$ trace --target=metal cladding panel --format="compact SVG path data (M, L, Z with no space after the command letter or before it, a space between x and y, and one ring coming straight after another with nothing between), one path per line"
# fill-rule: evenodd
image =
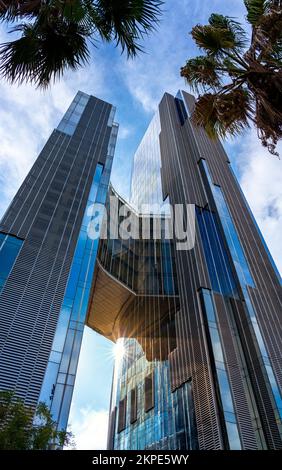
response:
M229 300L219 294L215 294L214 296L218 317L221 335L226 358L226 364L234 399L234 405L236 412L241 437L244 449L258 449L258 445L253 425L255 422L254 416L252 416L250 409L250 399L248 395L246 376L247 372L241 363L241 360L236 342L236 332L230 316Z
M241 190L231 170L228 158L219 140L211 141L203 130L195 127L189 117L193 109L194 98L182 91L188 116L183 123L179 118L174 97L165 93L159 107L161 126L160 143L162 163L163 194L170 197L170 204L183 203L193 203L203 208L207 205L212 209L212 203L201 179L198 166L199 159L205 159L209 167L213 183L220 186L232 217L256 286L255 290L249 287L250 296L257 313L257 318L262 331L277 380L281 384L281 368L278 363L281 356L281 287L252 215ZM211 288L206 262L200 237L196 226L196 244L193 250L186 252L176 252L176 262L180 301L180 310L176 317L177 347L170 355L172 387L175 389L192 376L193 390L200 449L223 447L220 425L218 418L218 404L214 391L214 381L209 362L209 351L207 350L205 332L201 326L201 313L196 291L202 287ZM257 431L254 430L252 410L242 372L242 360L238 355L234 333L227 313L225 301L216 296L223 344L227 360L229 378L233 396L238 398L236 405L238 421L243 448L257 448ZM245 310L233 303L233 314L244 345L244 360L247 360L250 383L256 397L255 409L258 409L267 442L268 448L280 448L281 442L276 424L269 391L258 360L258 356L248 324Z
M281 391L282 387L281 360L282 354L282 289L280 280L274 269L255 221L244 195L232 171L229 163L222 146L219 141L209 143L209 150L205 153L201 152L208 164L211 174L213 182L220 186L229 209L245 255L256 288L249 287L249 291L250 297L255 308L259 327L261 328L263 336L277 381ZM200 128L198 131L199 135L203 132ZM202 136L197 142L203 142ZM211 144L215 148L212 150Z
M0 389L12 389L30 405L35 406L38 399L50 351L73 255L97 161L104 164L111 129L107 126L111 105L91 96L72 136L58 130L54 130L5 214L0 224L0 230L22 237L24 241L18 257L0 295Z
M241 300L230 299L231 305L234 313L234 317L236 322L245 356L250 377L256 401L268 448L273 449L281 449L282 445L280 435L277 426L276 418L273 409L273 404L270 400L270 391L267 386L267 380L265 380L262 364L259 352L256 346L249 327L245 312L244 304Z
M194 401L199 445L199 449L218 449L223 448L223 443L220 426L213 377L210 365L197 290L202 286L209 286L209 280L203 255L200 244L196 242L195 249L188 251L176 251L177 274L179 286L180 304L181 308L177 318L178 328L182 335L177 338L177 350L171 354L171 366L176 363L180 369L172 373L172 377L176 382L172 384L174 388L178 386L180 380L185 383L192 375ZM181 203L194 204L205 206L207 199L197 167L198 154L196 156L192 139L183 136L173 97L165 93L159 107L162 131L160 136L162 155L162 170L166 177L166 186L163 192L169 194L171 204Z

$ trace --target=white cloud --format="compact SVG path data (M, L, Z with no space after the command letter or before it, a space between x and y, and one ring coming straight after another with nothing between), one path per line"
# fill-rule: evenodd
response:
M126 139L135 132L134 128L126 126L121 124L119 127L118 136L119 139Z
M1 124L0 129L0 181L1 189L0 212L1 217L32 165L36 157L53 129L58 123L61 117L68 107L76 93L79 89L86 92L94 93L98 96L103 97L104 83L104 69L102 64L97 68L95 62L88 66L75 72L67 72L63 80L57 82L46 91L38 90L33 86L26 84L19 86L12 86L4 80L0 79L0 94L1 98L0 119ZM8 37L4 30L3 26L0 26L0 43L5 41Z
M243 3L236 0L225 2L221 0L176 0L165 3L163 15L157 30L146 39L144 44L145 54L141 54L133 60L127 61L125 57L121 58L117 67L130 94L139 105L141 104L145 112L150 113L154 112L164 92L175 94L179 88L187 88L183 79L180 75L180 68L188 58L200 53L189 34L193 26L198 23L206 24L211 13L216 12L234 16L242 21L245 15L245 9Z
M276 157L269 154L267 150L262 147L257 137L255 130L251 130L243 137L235 143L240 145L236 157L236 164L238 165L240 174L240 184L251 208L268 246L280 272L282 272L282 259L281 244L282 222L282 162ZM278 149L282 156L282 145L278 145Z
M106 449L107 443L108 415L108 411L102 409L100 410L96 410L88 408L76 409L74 403L72 406L69 423L69 428L74 435L74 439L77 450L102 450Z

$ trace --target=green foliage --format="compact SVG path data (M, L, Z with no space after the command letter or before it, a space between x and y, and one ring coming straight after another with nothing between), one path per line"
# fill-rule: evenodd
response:
M23 401L15 397L12 391L0 391L0 450L47 450L53 448L60 448L70 446L74 447L73 436L71 432L59 431L56 428L56 424L52 419L49 409L44 403L40 403L37 407L35 411L23 403Z
M267 0L244 0L245 5L247 10L247 18L250 24L254 26L258 25L259 22L263 15L265 15L271 3L271 1Z
M214 58L210 56L199 56L187 61L185 66L181 68L181 75L186 78L187 82L197 93L201 87L205 89L210 87L215 88L220 85L220 80L219 75L217 71L218 62Z
M252 34L248 45L247 36L241 25L234 19L217 14L212 14L207 25L196 25L192 30L191 35L198 47L204 51L205 55L189 59L180 72L192 89L204 94L199 97L196 103L193 119L196 124L204 126L210 137L224 137L228 134L234 136L241 132L253 122L257 128L259 138L272 154L278 155L275 151L276 144L282 137L282 102L281 98L282 82L282 0L244 0L247 8L247 18L252 28Z
M4 22L9 25L13 23L18 24L10 31L20 33L20 37L14 41L0 45L0 74L12 83L17 82L30 81L40 87L47 87L53 79L59 78L66 69L76 69L88 62L90 57L89 48L90 43L97 45L98 38L108 42L112 42L117 46L121 46L121 51L126 52L128 56L134 56L141 51L140 40L156 27L161 13L162 0L51 0L47 2L43 0L0 0L0 21Z

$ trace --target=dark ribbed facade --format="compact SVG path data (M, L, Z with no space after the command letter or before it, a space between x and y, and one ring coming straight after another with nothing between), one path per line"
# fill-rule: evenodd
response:
M0 262L1 266L0 309L0 389L12 390L29 405L35 407L39 398L47 402L61 429L66 427L85 319L81 308L78 313L78 300L87 304L91 281L91 273L94 269L96 252L94 247L85 245L87 241L85 216L90 202L104 202L107 192L117 131L117 127L113 122L115 109L109 104L79 91L58 127L52 133L1 221L0 226ZM81 267L82 262L89 261L87 282ZM20 248L11 252L10 245L15 240ZM74 274L80 275L78 279L74 279Z
M153 119L134 156L130 204L120 197L109 183L118 127L113 121L115 109L110 104L79 92L58 127L52 134L0 223L0 389L11 389L34 408L39 399L47 403L60 429L66 429L83 332L85 324L119 345L122 351L114 371L107 447L115 449L281 449L282 384L281 363L281 278L231 168L227 155L218 140L211 141L203 129L195 127L190 119L195 99L183 91L175 96L165 94ZM184 212L184 231L193 235L186 248L179 248L179 238L174 231L173 210L189 204L190 212ZM121 230L111 231L111 217L124 224L129 213L131 218ZM98 222L96 203L105 205L108 216Z
M184 92L179 92L176 97L165 94L159 106L159 110L135 155L133 167L131 200L138 206L145 202L168 199L171 204L195 204L195 247L189 250L175 250L173 275L177 298L166 313L163 293L156 304L150 300L150 291L145 289L143 300L135 298L127 303L124 325L131 324L131 318L138 318L139 331L129 328L132 338L124 340L124 357L117 367L114 381L108 446L117 449L281 449L281 420L282 412L281 389L281 280L279 275L232 170L227 156L219 141L211 141L203 129L194 126L190 118L195 98ZM150 321L152 326L144 344L141 331ZM160 260L155 258L157 272ZM106 268L111 272L112 264ZM166 350L161 356L159 350Z

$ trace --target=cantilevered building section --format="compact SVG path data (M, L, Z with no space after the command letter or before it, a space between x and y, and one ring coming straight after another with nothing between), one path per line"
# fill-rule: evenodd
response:
M190 118L195 99L183 91L175 97L166 93L134 157L130 204L122 199L109 184L118 127L113 121L115 109L110 104L79 92L58 127L52 134L0 223L0 389L11 389L34 408L40 399L47 403L60 429L66 429L83 332L85 324L112 341L119 341L124 352L115 369L111 400L108 447L119 449L281 449L281 384L281 279L220 143L209 139L203 129L194 127ZM179 250L175 239L166 237L172 220L168 204L195 205L193 220L185 218L185 224L196 228L195 245L190 250ZM109 225L101 231L94 202L110 205L118 222L130 213L135 232L124 238L118 231L110 238ZM99 234L109 234L104 238L90 235L93 228ZM154 237L154 222L160 228L159 237Z
M14 390L17 396L23 398L26 404L35 407L39 399L47 403L60 429L66 428L71 400L96 257L98 240L88 239L87 226L92 217L91 207L94 202L104 203L107 193L118 127L113 121L115 108L107 103L79 91L58 127L54 130L4 216L0 226L0 389Z
M117 449L281 449L281 417L282 413L281 390L281 284L280 277L231 168L230 163L219 141L210 141L203 129L194 127L190 118L195 98L184 92L179 92L176 97L165 93L157 113L135 155L132 178L131 200L137 210L145 203L168 201L172 204L195 204L196 240L194 249L185 251L175 250L175 241L151 241L137 248L135 241L101 241L98 254L99 264L96 272L97 286L87 320L94 327L99 318L107 318L108 324L96 326L116 339L123 336L124 356L115 369L110 419L108 446ZM107 301L95 319L95 308L99 309L103 298L102 285L108 285L106 278L111 278L113 298L107 294ZM169 294L160 288L166 277L171 275L173 289Z

